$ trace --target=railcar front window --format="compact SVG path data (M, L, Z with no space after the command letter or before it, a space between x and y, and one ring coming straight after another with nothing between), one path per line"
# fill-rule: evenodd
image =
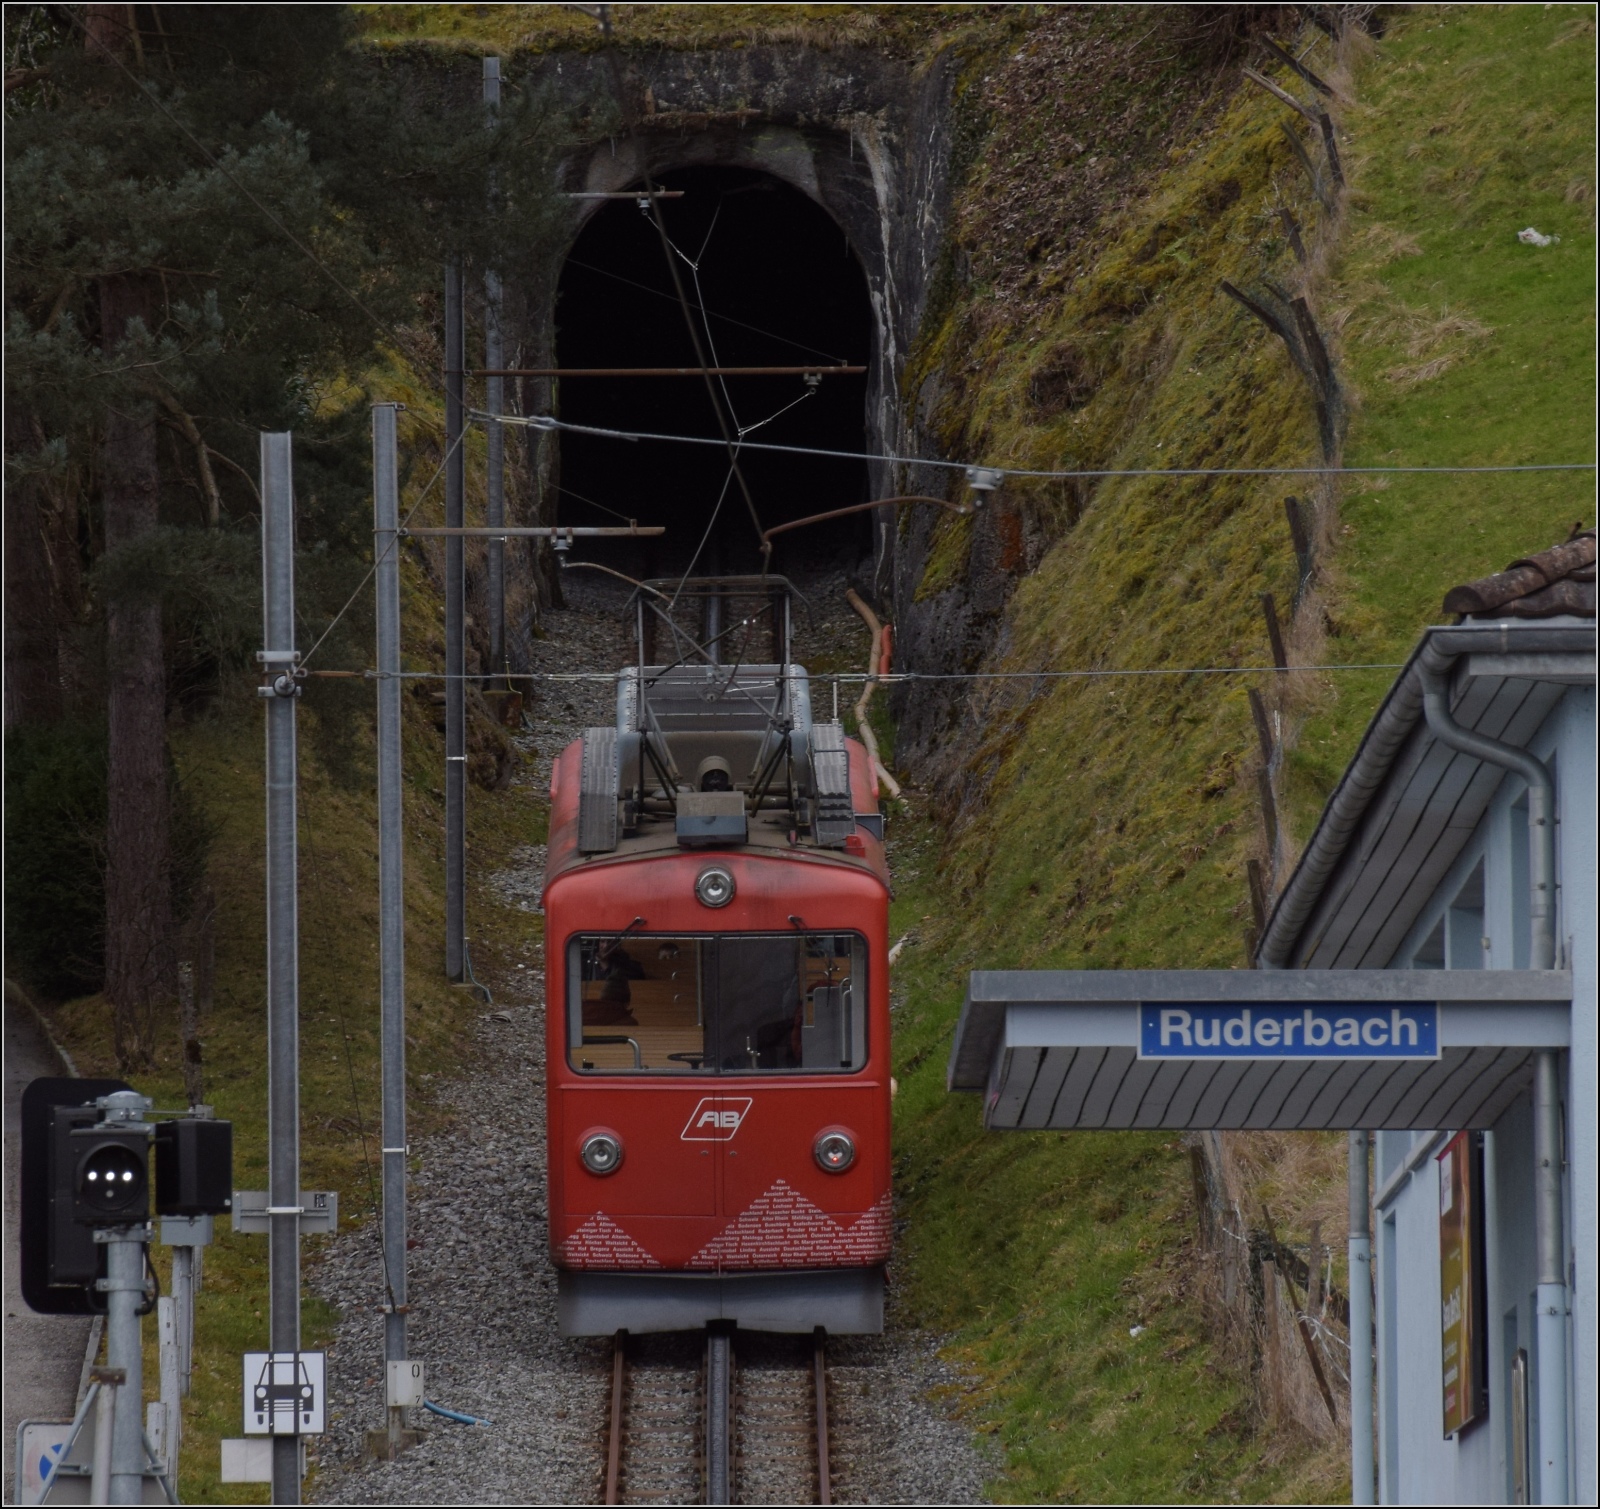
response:
M759 1074L851 1072L866 1064L866 995L865 942L857 934L788 934L707 937L583 936L573 940L569 954L569 1061L573 1068L593 1073Z

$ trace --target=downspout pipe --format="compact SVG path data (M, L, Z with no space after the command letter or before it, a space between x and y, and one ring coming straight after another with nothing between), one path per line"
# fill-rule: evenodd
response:
M1444 745L1521 776L1527 782L1530 868L1530 968L1547 971L1555 967L1554 885L1555 881L1554 782L1546 766L1527 751L1466 729L1455 722L1449 709L1449 678L1439 671L1422 668L1423 711L1429 731Z
M1349 1219L1348 1261L1349 1331L1351 1346L1350 1399L1351 1445L1351 1503L1360 1507L1377 1503L1375 1487L1372 1327L1373 1292L1371 1270L1369 1132L1350 1131L1348 1155Z
M1561 1506L1569 1502L1567 1425L1568 1417L1567 1324L1568 1302L1564 1256L1560 1079L1558 1051L1546 1049L1535 1053L1534 1106L1535 1161L1536 1333L1539 1433L1540 1503ZM1555 966L1555 885L1554 782L1546 766L1526 751L1460 727L1450 714L1448 678L1442 672L1422 669L1423 711L1431 734L1448 747L1519 775L1527 782L1530 868L1530 967L1547 971Z

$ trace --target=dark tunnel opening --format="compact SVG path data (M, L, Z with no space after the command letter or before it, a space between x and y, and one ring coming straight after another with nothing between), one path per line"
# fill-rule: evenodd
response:
M873 317L864 273L841 228L818 204L769 174L703 166L663 173L657 183L684 196L660 201L679 274L709 362L720 366L870 365L874 355ZM562 379L558 413L564 421L627 430L716 438L715 447L561 434L556 522L571 525L615 525L630 518L668 530L656 541L579 541L571 555L647 576L733 574L760 569L758 529L735 479L703 376ZM606 203L582 230L562 270L556 310L558 364L563 368L696 366L695 350L654 221L631 200ZM750 440L858 453L864 451L868 374L823 377L811 385L798 375L714 378L731 426ZM868 499L868 469L861 461L744 450L738 459L762 528ZM775 572L853 566L871 552L870 513L779 535L771 563Z

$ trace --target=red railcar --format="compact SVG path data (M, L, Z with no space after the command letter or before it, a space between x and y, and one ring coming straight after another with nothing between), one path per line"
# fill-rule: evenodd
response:
M616 725L588 730L554 764L546 889L549 1222L564 1334L691 1329L719 1319L759 1330L865 1332L881 1330L883 1270L891 1242L887 874L875 783L866 752L834 722L813 721L806 672L788 662L788 588L779 578L696 581L678 598L704 608L693 661L649 665L650 623L667 621L648 585L640 595L639 663L619 673ZM754 632L771 632L777 654L757 665L743 658Z

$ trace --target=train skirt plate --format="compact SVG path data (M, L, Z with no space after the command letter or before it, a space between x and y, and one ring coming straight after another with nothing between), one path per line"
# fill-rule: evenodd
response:
M624 1329L633 1334L699 1329L714 1321L731 1322L746 1330L808 1334L818 1325L833 1335L879 1334L883 1331L884 1275L881 1267L858 1269L802 1270L709 1274L674 1272L634 1273L559 1271L558 1322L562 1336L605 1336Z

